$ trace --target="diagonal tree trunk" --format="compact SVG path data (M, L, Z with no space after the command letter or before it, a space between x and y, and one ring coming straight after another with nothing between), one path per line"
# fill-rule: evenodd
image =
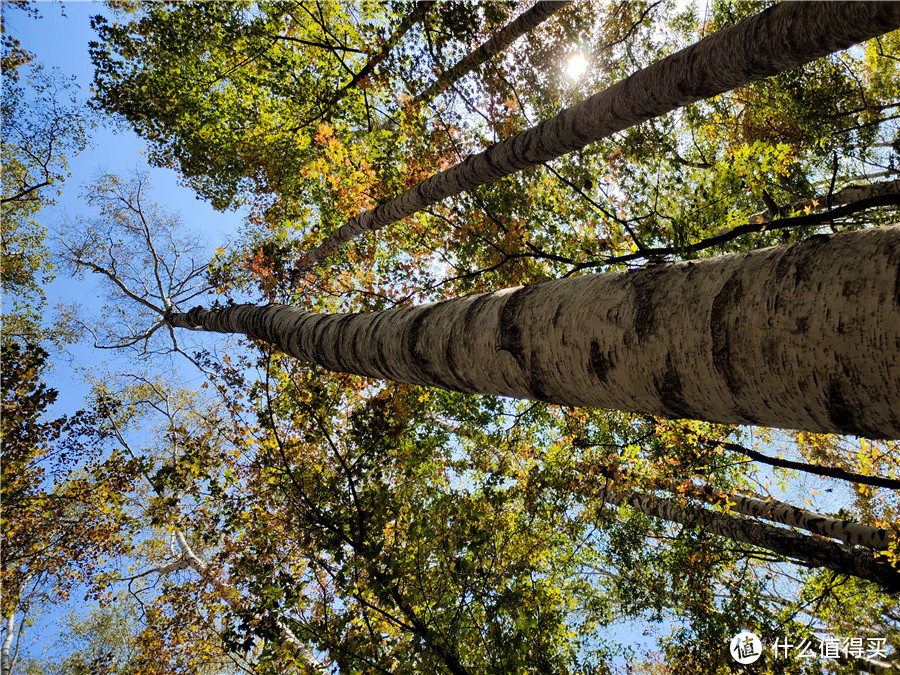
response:
M890 530L870 526L843 519L834 518L798 507L772 498L762 499L724 492L708 485L699 485L686 482L667 486L672 490L715 504L727 505L731 511L745 515L773 521L828 537L842 540L845 544L865 546L877 550L887 550L891 542Z
M337 371L464 392L510 396L574 406L602 407L672 418L693 418L728 424L751 424L880 438L900 438L900 225L832 235L818 235L800 243L694 261L658 265L642 269L557 280L415 307L359 314L319 315L284 306L234 306L218 310L196 308L185 314L170 313L166 319L172 326L246 335L272 344L289 355Z
M540 0L499 31L492 37L440 75L438 79L414 98L409 104L416 106L428 103L445 91L459 80L507 48L520 37L530 32L544 21L566 6L571 4L571 0L559 1ZM391 122L389 117L379 128L385 128Z
M690 526L699 526L711 533L739 542L749 544L797 560L810 567L823 568L874 582L891 592L900 591L900 573L885 561L875 558L872 552L862 549L847 549L834 542L770 525L746 518L740 518L695 507L682 507L673 501L632 491L601 489L596 496L607 503L619 506L626 504L643 513L669 521Z
M900 2L784 2L707 38L636 73L622 81L530 129L502 141L448 169L429 178L390 201L353 218L300 258L295 273L300 275L356 237L398 221L447 198L527 168L541 164L647 120L748 83L768 77L900 27Z
M397 29L384 44L381 50L370 58L364 66L348 82L335 92L329 100L324 104L322 109L326 113L345 97L348 92L373 73L376 68L386 59L390 52L409 30L423 19L428 11L435 3L431 1L423 1L416 4L414 9L402 20Z
M747 221L751 224L759 224L771 222L773 217L789 216L793 213L806 211L807 213L829 209L835 206L851 204L874 197L888 195L900 195L900 180L893 180L863 185L851 185L829 195L825 194L791 203L785 206L781 206L751 215Z

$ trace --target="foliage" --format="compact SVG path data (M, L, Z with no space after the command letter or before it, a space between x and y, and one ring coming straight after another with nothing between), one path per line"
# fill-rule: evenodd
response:
M356 214L711 32L758 12L768 3L713 3L705 9L636 1L573 5L430 101L417 100L419 91L515 15L510 4L210 3L115 3L116 18L95 17L96 109L122 118L149 142L153 163L178 169L188 185L219 209L246 206L246 231L206 267L196 235L148 198L149 177L104 175L84 189L92 215L75 218L61 239L72 271L99 275L108 291L106 313L91 327L99 347L136 347L141 366L96 383L96 399L87 412L48 422L42 418L54 396L39 380L46 354L31 344L4 346L4 418L4 489L4 587L21 593L32 573L54 578L56 598L83 580L105 601L126 588L131 599L121 613L106 603L80 626L95 626L102 639L72 649L62 669L103 667L121 672L283 672L310 667L297 643L334 672L611 672L626 661L634 672L740 672L727 653L728 638L747 627L768 641L794 634L883 635L893 656L900 648L897 601L875 585L743 542L607 502L606 489L630 490L728 514L728 499L707 503L684 486L706 486L728 496L784 496L800 505L811 489L835 490L835 515L897 531L896 495L866 485L843 487L749 462L736 445L868 475L898 478L898 444L723 426L465 395L361 379L302 366L253 342L222 353L181 345L165 318L214 289L224 305L241 296L326 312L384 309L575 274L743 250L887 222L897 210L866 208L813 223L803 217L831 210L831 196L845 186L896 178L897 35L657 118L571 155L479 188L347 245L300 279L293 272L297 258ZM626 620L659 627L661 655L639 653L607 637ZM763 661L758 672L813 673L822 668L794 656ZM181 388L159 354L184 356L201 384ZM561 76L564 64L575 51L589 56L592 67L577 83ZM128 636L112 634L112 617L128 615ZM43 265L38 248L26 281ZM884 556L897 562L897 541Z

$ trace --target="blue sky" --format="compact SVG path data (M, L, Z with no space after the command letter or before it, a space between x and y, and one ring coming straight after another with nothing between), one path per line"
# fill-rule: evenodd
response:
M88 52L88 43L96 37L90 27L90 16L108 11L102 4L91 2L66 2L63 11L59 3L36 3L43 17L35 21L15 9L5 13L6 29L21 42L22 46L36 55L36 60L65 74L75 76L84 98L88 96L93 71ZM85 207L79 196L82 184L91 180L99 171L125 173L146 165L144 150L147 145L134 134L108 124L95 130L92 146L77 156L69 158L70 176L55 207L47 208L39 218L52 231L61 220L85 211ZM206 203L197 199L192 191L178 184L177 175L172 170L153 169L153 200L178 213L191 228L204 232L211 257L214 248L235 234L241 223L240 214L216 212ZM100 352L87 345L77 345L71 348L71 359L57 358L49 384L60 391L57 407L60 413L71 412L82 406L88 388L84 370L115 367L128 369L128 361L114 357L110 352ZM96 284L91 278L81 282L60 276L47 290L49 304L75 301L82 302L88 312L99 309ZM627 625L615 636L627 643L630 638L646 647L654 643L654 636L640 636L640 627ZM827 484L811 477L804 477L795 487L800 494ZM38 654L42 646L40 629L36 626L30 632ZM829 498L833 503L847 498L846 491L840 490ZM59 611L46 615L45 621L49 622L59 617ZM53 631L43 632L43 639L52 641ZM802 503L803 495L797 494L795 500Z
M37 2L42 17L36 20L15 9L4 9L5 28L21 42L22 47L35 54L35 60L68 76L74 76L80 88L81 98L86 100L89 95L93 72L88 49L89 42L97 38L89 24L92 15L109 12L103 4L92 2ZM40 221L51 233L64 220L86 212L86 208L79 196L83 185L102 171L125 174L139 167L146 167L146 143L124 127L118 128L110 120L100 120L104 123L93 132L93 145L76 156L68 158L71 175L64 185L56 205L45 209L40 215ZM152 200L181 215L183 221L193 229L202 231L211 257L214 249L235 234L241 223L240 214L217 212L196 197L192 190L179 185L177 174L172 170L152 169ZM85 371L107 368L117 362L119 367L128 367L127 362L108 351L98 351L86 343L70 347L68 357L54 358L54 371L48 383L59 391L57 406L60 412L70 412L82 406L88 387L85 381ZM99 309L98 286L91 277L79 282L60 273L47 290L49 307L61 302L79 302L89 313Z

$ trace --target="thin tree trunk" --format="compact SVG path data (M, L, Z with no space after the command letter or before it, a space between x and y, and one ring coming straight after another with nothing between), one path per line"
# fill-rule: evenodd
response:
M636 73L622 81L530 129L505 140L428 179L386 203L353 218L300 258L295 273L300 275L356 237L398 221L447 198L565 154L647 120L748 83L777 74L900 27L900 2L784 2L707 38Z
M11 655L12 648L15 632L15 612L10 612L9 616L5 617L5 633L2 645L0 645L0 675L10 675L14 664Z
M540 0L513 21L499 30L495 35L464 57L449 69L441 74L436 81L420 93L409 103L413 106L427 104L466 75L476 69L507 48L520 37L530 32L544 21L566 6L571 4L571 0L557 1ZM391 122L390 118L378 127L385 128Z
M774 498L760 499L722 491L707 485L699 486L688 482L670 485L671 489L710 503L728 505L730 510L741 514L773 521L835 539L839 539L847 544L864 546L878 550L888 550L891 540L891 534L887 529L874 527L843 519L837 519L782 502Z
M174 534L182 551L184 562L215 588L219 595L233 611L244 611L245 607L232 588L225 584L209 569L208 565L195 554L180 530L175 530ZM303 644L282 620L276 619L275 624L281 634L282 644L290 649L295 658L301 663L309 675L327 675L328 670Z
M607 503L619 506L626 504L643 513L669 521L690 526L698 525L708 532L736 541L752 545L801 562L812 567L829 569L839 573L872 581L890 592L900 591L900 573L889 564L875 558L872 552L861 549L848 550L833 542L744 518L740 518L694 507L683 507L670 500L630 491L616 491L605 489L598 492L598 497Z
M900 280L900 225L829 235L818 235L799 243L700 260L658 265L642 269L569 278L420 306L357 314L319 315L280 305L239 305L217 310L200 308L166 317L171 326L227 333L242 333L272 344L290 356L337 371L464 392L509 396L574 406L602 407L672 418L692 418L727 424L750 424L882 438L900 438Z
M893 180L866 185L851 185L829 195L825 194L799 201L784 206L776 207L774 214L771 209L751 215L748 222L754 225L770 222L774 216L788 216L792 213L807 211L811 212L824 210L836 206L854 203L868 198L884 195L900 195L900 180Z
M401 22L397 29L385 43L380 51L369 59L362 69L352 77L350 81L342 87L324 104L323 109L326 113L341 100L346 96L349 91L370 75L386 59L390 52L409 30L413 26L421 21L429 9L434 5L434 1L417 2L415 7Z

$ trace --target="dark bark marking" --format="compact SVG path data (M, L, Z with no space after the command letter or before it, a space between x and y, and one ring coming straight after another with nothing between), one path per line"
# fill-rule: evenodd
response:
M890 244L891 248L888 257L888 266L893 267L896 271L893 298L895 307L900 308L900 244L896 243L896 240L891 240Z
M589 370L601 383L605 383L607 374L613 365L611 360L608 355L603 353L598 340L592 339L590 347Z
M873 430L868 429L857 420L855 412L856 406L845 394L843 385L850 382L845 376L835 375L829 380L827 410L830 421L845 434L869 437L878 437L877 433L873 434Z
M510 294L499 313L499 331L498 350L503 350L512 355L516 362L523 371L527 370L527 366L522 339L522 331L519 314L524 301L528 286L524 286Z
M666 354L666 366L662 378L655 378L655 384L657 392L663 405L673 418L692 418L696 416L692 409L683 396L683 388L678 370L674 363L671 354Z
M846 280L842 287L842 296L847 299L859 297L859 295L862 284L859 280Z
M335 359L335 352L342 352L334 348L336 341L340 341L347 331L345 327L353 321L354 313L336 317L333 321L325 321L318 324L312 336L311 345L314 352L314 359L317 363L330 369L345 370L351 370L346 363Z
M805 316L801 316L796 321L796 328L790 332L793 334L804 334L808 333L809 329L809 318Z
M392 373L393 371L389 364L389 360L386 352L387 342L381 339L378 343L378 349L372 351L375 353L378 366L384 373ZM370 327L371 334L383 334L379 329L383 321L387 319L386 315L382 314Z
M498 351L507 351L514 359L524 374L530 396L537 400L547 401L550 397L547 390L543 375L536 364L536 360L530 358L525 352L523 341L523 326L527 326L527 322L522 315L523 310L529 297L535 293L540 293L539 284L531 284L523 287L511 293L501 309L499 315ZM530 330L539 330L537 326L530 326Z
M557 328L562 315L563 308L561 303L557 308L552 321L553 329Z
M431 319L433 314L439 310L442 305L435 304L421 308L407 330L407 339L405 351L409 354L410 362L428 378L433 385L449 390L454 388L453 383L449 382L434 368L434 364L426 357L421 347L421 343L424 324Z
M739 304L743 296L743 289L741 280L734 274L724 285L714 300L711 313L710 324L710 331L712 342L712 354L714 367L724 378L730 390L734 395L738 395L743 388L744 383L738 371L733 365L731 356L732 346L730 336L730 327L724 316L734 307Z
M657 271L641 270L633 276L632 287L635 293L634 302L635 313L634 318L634 332L637 336L639 342L643 342L657 330L655 294L660 288Z
M479 294L470 302L468 307L465 312L463 321L466 328L470 325L485 304L490 303L493 296L491 293Z

